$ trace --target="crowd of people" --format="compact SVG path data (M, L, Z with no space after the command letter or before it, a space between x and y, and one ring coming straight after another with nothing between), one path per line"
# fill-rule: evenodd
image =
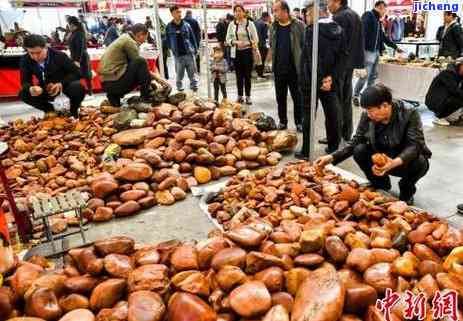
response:
M220 20L216 27L219 45L214 48L210 66L215 100L219 102L219 95L228 100L226 83L229 70L236 73L237 102L247 105L252 105L252 74L255 69L259 77L264 77L266 62L271 60L280 130L288 128L288 89L292 99L296 129L303 133L302 149L295 156L299 158L308 159L310 146L310 124L311 104L312 74L316 74L317 84L316 101L320 101L325 115L326 138L318 142L326 145L326 155L318 160L318 164L338 163L352 156L375 188L387 190L391 188L389 175L400 176L400 199L412 204L416 188L416 184L428 171L431 154L425 142L421 121L418 112L393 99L390 89L375 83L379 58L385 46L401 51L384 31L382 21L387 9L386 1L376 1L373 9L360 16L348 6L346 0L321 0L319 7L319 49L317 70L312 70L313 30L314 24L314 0L308 0L302 10L291 10L286 0L278 0L273 5L271 15L265 11L259 19L250 18L243 6L236 4L232 13ZM23 88L20 95L23 101L46 112L53 110L53 100L60 92L69 97L72 114L77 117L80 104L86 92L91 92L89 60L86 50L86 28L79 18L68 17L70 33L68 38L70 57L47 46L44 37L30 35L25 37L24 45L28 53L21 62ZM153 95L150 84L155 74L149 70L147 62L140 55L140 45L155 38L152 21L148 17L144 24L134 24L124 33L109 41L98 70L104 90L111 105L120 107L122 97L139 86L142 100L150 101ZM169 49L175 63L177 91L184 91L185 71L189 80L189 87L195 94L198 90L199 52L202 33L199 25L190 12L183 16L180 8L174 6L170 8L172 19L166 26L162 25L163 49ZM463 113L460 102L463 97L463 59L458 59L446 70L441 72L431 87L426 101L438 117L461 117ZM440 30L441 50L450 55L459 56L463 48L456 39L461 29L446 13L444 29ZM365 108L354 135L353 104ZM372 163L372 154L383 153L385 157L384 166L378 167ZM360 78L354 90L352 86L354 74ZM38 85L32 85L32 74L40 80ZM80 84L79 78L87 79L87 89ZM111 23L107 23L106 38L111 34ZM451 37L456 44L448 44ZM164 63L166 76L168 64Z

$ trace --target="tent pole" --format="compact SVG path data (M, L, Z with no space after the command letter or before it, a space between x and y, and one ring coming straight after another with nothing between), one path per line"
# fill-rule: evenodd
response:
M153 0L154 12L155 23L156 29L155 27L156 37L156 44L158 51L159 54L158 59L158 70L163 79L164 78L165 78L164 60L163 53L162 41L160 28L161 28L159 13L159 9L157 0Z
M203 52L205 59L206 63L207 85L207 90L209 100L212 96L211 89L211 74L209 66L210 66L209 44L208 35L207 13L207 5L206 0L203 0L203 6L204 34L204 43Z
M315 0L314 3L313 35L312 56L312 77L311 81L310 122L310 131L309 135L310 139L309 153L309 157L312 161L315 157L314 153L315 139L315 123L316 109L318 97L318 64L319 26L318 22L319 20L319 4L320 0Z

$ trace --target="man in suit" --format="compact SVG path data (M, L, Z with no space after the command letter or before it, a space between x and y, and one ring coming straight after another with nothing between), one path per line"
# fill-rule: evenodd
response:
M66 54L48 47L44 38L35 34L27 36L24 40L24 46L28 53L22 57L20 63L21 81L22 87L19 96L23 102L46 113L55 111L52 102L62 91L70 100L70 107L72 116L78 117L78 110L85 96L85 91L83 87L80 83L80 70ZM34 84L33 79L34 75L37 79L39 84Z

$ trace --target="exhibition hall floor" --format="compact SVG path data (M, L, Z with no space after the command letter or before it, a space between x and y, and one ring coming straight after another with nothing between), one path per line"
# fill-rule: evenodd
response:
M448 219L453 224L463 226L463 216L456 214L455 207L458 203L463 202L463 127L437 127L432 122L432 114L423 106L419 108L422 118L427 142L433 154L429 173L419 182L418 191L415 197L415 205L431 212L437 216ZM87 232L88 238L92 240L111 235L125 235L134 237L141 242L146 241L153 243L157 241L176 238L186 240L205 238L208 231L214 227L198 206L198 199L188 193L188 198L169 207L162 207L158 206L133 217L113 220L109 222L97 225ZM249 110L265 112L277 119L277 110L274 89L272 80L266 80L258 81L254 80L252 94L253 104ZM42 114L19 102L1 102L0 107L0 116L6 120L11 120L21 117L25 118ZM323 114L319 108L316 123L316 141L324 135L323 122ZM229 73L227 87L230 99L236 99L235 76ZM338 166L360 176L363 174L351 159ZM91 106L98 106L105 96L100 94L92 97L87 97L83 104ZM206 75L202 74L199 96L207 97L207 84ZM289 100L289 128L294 128L292 113L292 102ZM315 144L316 155L321 155L325 146ZM355 122L359 117L362 109L354 107ZM393 193L398 193L397 180L393 179ZM294 159L293 154L285 155L285 161ZM171 77L170 81L174 86L175 82Z

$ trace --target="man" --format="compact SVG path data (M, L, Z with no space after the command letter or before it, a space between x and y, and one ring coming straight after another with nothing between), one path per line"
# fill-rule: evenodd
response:
M146 60L140 56L139 50L139 46L147 41L148 34L148 30L144 24L139 23L132 26L131 31L121 36L108 47L101 59L99 68L99 72L102 82L102 88L106 91L108 100L112 106L120 107L121 103L121 99L127 94L140 85L140 94L145 101L151 101L152 94L151 83L152 76L149 70L148 65Z
M392 101L392 94L387 87L380 85L375 85L366 89L361 97L361 106L366 109L362 115L355 135L345 148L332 154L319 158L316 163L319 167L332 163L337 164L352 156L371 183L376 189L391 190L391 183L389 175L401 177L399 184L400 192L400 200L407 202L409 205L413 204L414 196L416 192L416 184L429 170L429 160L432 154L426 145L420 116L417 109L406 109L401 101ZM373 162L372 156L378 153L385 154L383 167Z
M362 24L360 18L347 4L347 0L327 0L328 8L333 16L333 20L339 24L343 28L344 34L344 43L343 47L346 51L347 55L342 68L343 72L337 79L338 96L343 113L342 120L342 136L347 142L351 139L353 130L352 107L352 85L353 69L364 69L364 49Z
M288 121L287 116L287 93L289 88L294 105L294 117L297 130L302 132L302 101L299 88L298 77L300 73L300 68L301 46L304 34L304 24L297 19L291 16L289 6L286 1L281 0L274 3L273 10L275 21L272 25L270 31L270 47L272 51L272 61L275 83L276 97L278 106L279 124L279 129L286 129Z
M193 31L198 49L200 49L199 48L201 43L201 29L199 24L197 20L193 18L192 11L187 9L186 14L184 21L185 21L189 24ZM199 50L196 56L196 62L197 72L200 73L200 57Z
M264 76L265 63L268 52L268 27L271 20L270 16L267 12L263 12L261 18L255 23L259 39L258 45L258 49L260 53L262 60L262 65L256 66L256 70L259 78L263 78Z
M459 123L460 118L463 118L463 58L458 58L455 62L455 64L450 64L446 69L441 71L433 80L427 93L425 103L428 108L434 113L437 118L432 121L437 125L446 126Z
M80 83L80 73L79 69L65 53L47 47L45 39L38 35L28 35L24 40L24 46L28 53L21 58L20 65L21 81L22 87L19 96L23 102L46 113L53 112L54 108L52 102L62 91L70 100L70 110L73 117L78 117L78 110L85 96L85 92L84 88ZM38 85L33 82L33 75L38 81Z
M329 17L326 4L326 0L320 0L319 13L320 17L319 21L318 62L318 78L317 85L319 89L317 96L320 100L325 114L325 125L328 143L328 147L324 150L329 154L332 153L338 149L341 139L341 112L339 103L336 94L336 89L334 83L340 71L341 62L344 58L344 52L341 48L343 33L342 28ZM307 25L301 59L301 76L300 85L304 99L303 145L301 152L296 154L296 157L304 159L309 158L310 140L310 123L311 99L312 65L314 0L309 0L306 6L306 21Z
M293 16L299 20L303 22L304 18L305 17L301 16L301 12L300 8L297 8L297 7L293 9Z
M384 44L396 50L400 53L402 50L398 48L396 44L390 40L384 32L383 24L381 20L386 13L387 7L386 2L382 0L376 2L373 10L365 12L362 17L363 32L365 48L365 68L368 76L359 78L356 84L354 92L354 97L353 99L354 105L359 106L359 96L366 82L368 87L373 85L377 77L377 69L380 55L384 49Z
M221 17L216 25L216 36L219 43L222 49L226 48L225 47L226 36L227 30L227 25L225 17Z
M170 10L173 20L169 22L166 28L166 32L168 44L173 54L175 61L175 65L177 76L176 80L177 90L180 92L184 91L183 82L184 75L186 69L190 82L190 89L196 93L198 89L198 81L196 75L197 70L196 69L195 59L198 47L194 33L190 25L182 19L182 15L180 9L176 6L172 6Z
M436 38L440 43L439 49L438 56L451 57L454 59L463 55L463 31L460 24L457 21L457 14L449 11L445 11L444 14L444 25L440 27L437 32Z
M119 33L117 25L117 20L114 18L110 18L108 22L109 23L109 27L107 29L104 39L104 45L107 47L109 47L114 41L118 39L119 35Z

